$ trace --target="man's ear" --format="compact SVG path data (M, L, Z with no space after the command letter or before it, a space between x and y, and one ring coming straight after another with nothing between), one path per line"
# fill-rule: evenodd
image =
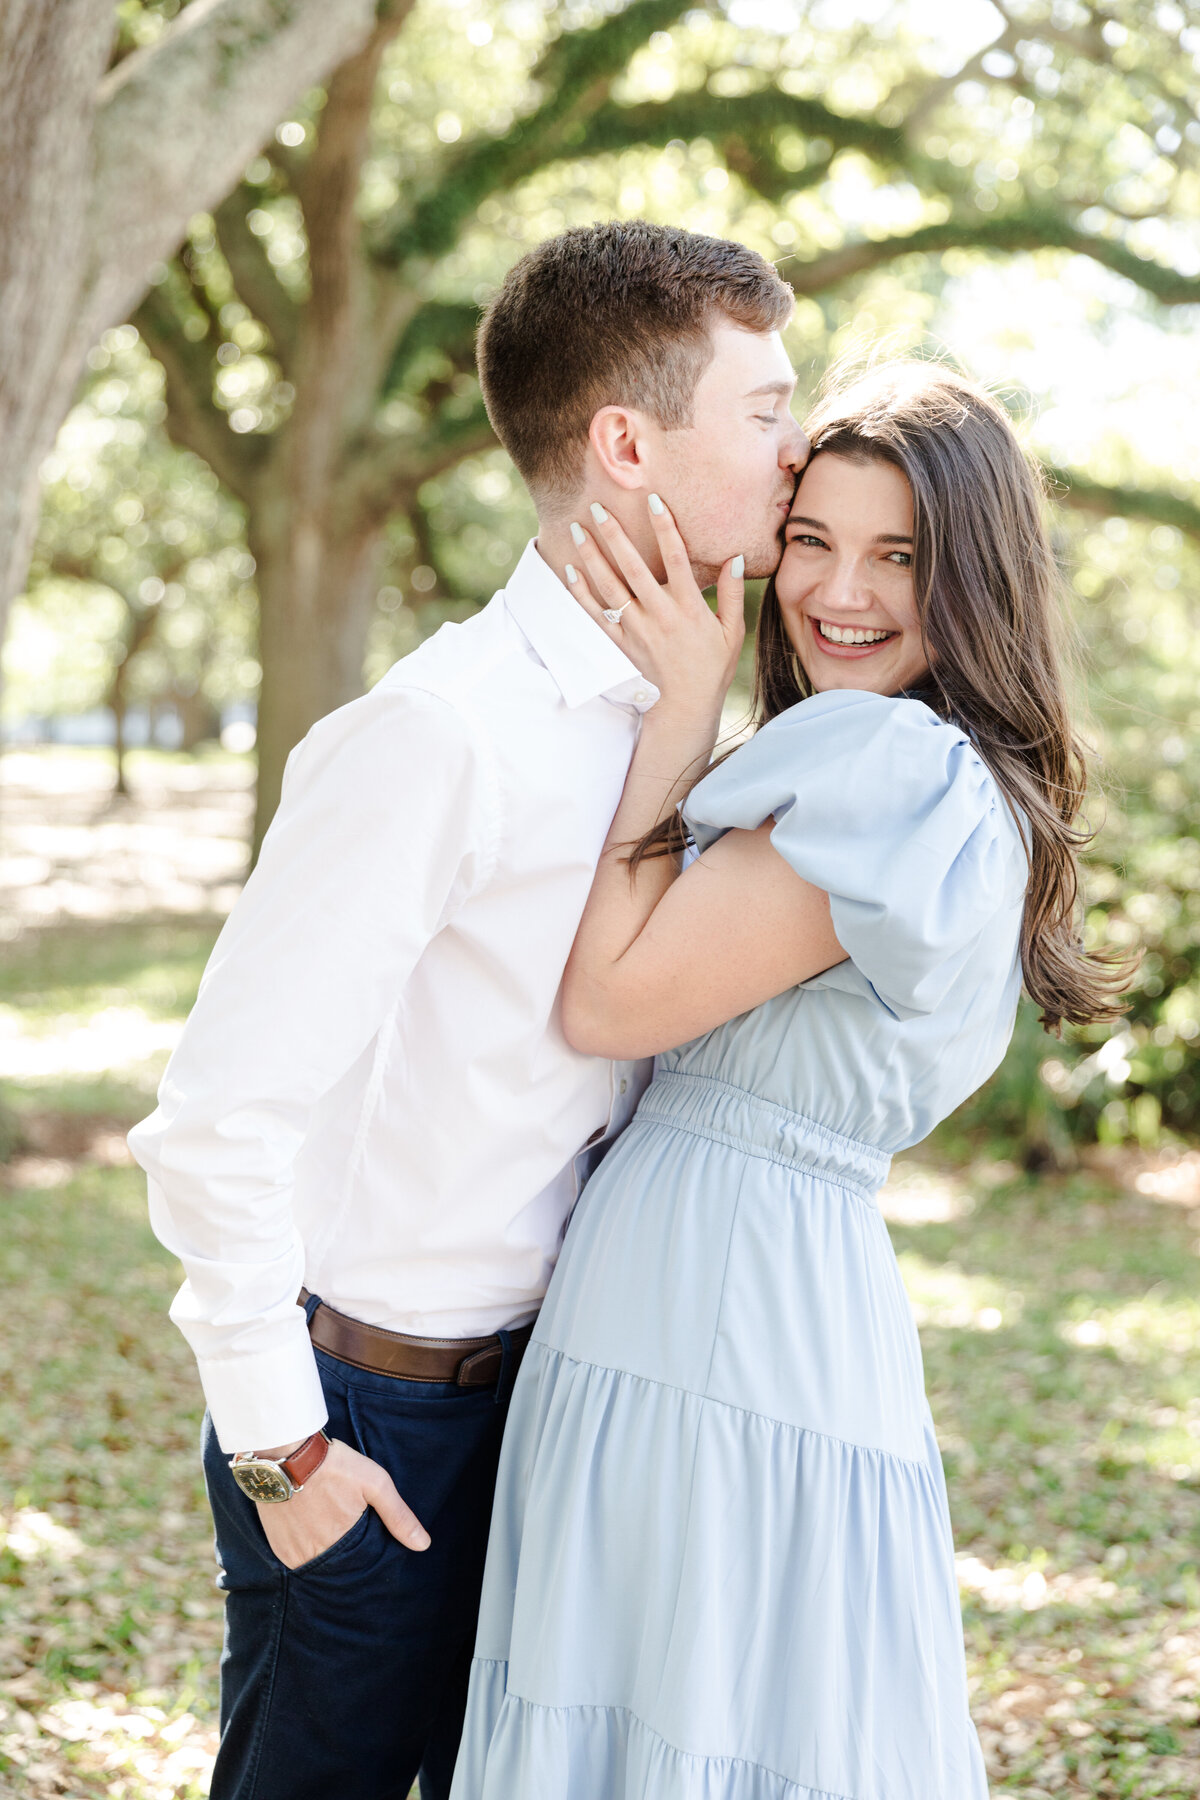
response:
M647 487L649 480L645 461L648 444L648 420L636 409L609 404L598 410L592 418L589 429L589 442L592 452L604 474L617 486L633 491Z

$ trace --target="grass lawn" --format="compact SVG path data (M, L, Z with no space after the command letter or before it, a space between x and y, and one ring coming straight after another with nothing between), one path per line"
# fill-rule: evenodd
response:
M4 1300L0 1341L0 1793L145 1799L203 1794L212 1747L220 1610L198 1460L199 1392L188 1351L165 1317L178 1272L146 1228L142 1177L126 1162L120 1133L147 1108L174 1026L187 1012L216 926L203 918L31 929L4 948L0 977L0 1062L22 1137L1 1190ZM1192 1800L1200 1793L1200 1210L1162 1203L1093 1174L1033 1180L982 1153L933 1151L905 1159L886 1198L895 1240L922 1327L931 1395L946 1459L960 1564L974 1709L998 1796L1094 1795Z

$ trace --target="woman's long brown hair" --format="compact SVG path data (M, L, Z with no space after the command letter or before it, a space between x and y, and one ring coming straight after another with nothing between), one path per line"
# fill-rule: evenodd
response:
M904 474L911 489L914 517L914 585L929 672L916 696L968 734L1018 818L1025 819L1029 877L1020 945L1025 986L1049 1030L1116 1017L1132 970L1129 961L1083 947L1077 855L1091 835L1077 824L1087 785L1085 758L1070 722L1059 637L1062 610L1059 580L1045 527L1043 480L1023 452L1004 411L988 394L939 364L892 362L823 393L806 425L814 454L890 463ZM813 693L787 632L772 578L763 597L756 644L754 713L755 729ZM680 849L683 829L675 815L635 845L630 862Z

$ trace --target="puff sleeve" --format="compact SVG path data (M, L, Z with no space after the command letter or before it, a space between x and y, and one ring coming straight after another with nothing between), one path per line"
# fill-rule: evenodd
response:
M774 719L694 787L682 811L701 852L730 828L755 829L773 815L772 844L805 880L828 893L837 937L882 1004L898 1018L935 1011L966 966L983 933L1022 902L1028 872L1024 844L1012 811L965 733L916 700L841 690L812 696Z

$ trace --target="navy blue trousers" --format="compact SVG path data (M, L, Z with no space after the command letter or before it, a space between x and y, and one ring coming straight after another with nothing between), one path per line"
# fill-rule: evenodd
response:
M326 1430L383 1465L432 1538L426 1552L410 1552L392 1537L371 1508L318 1558L290 1571L272 1554L255 1507L237 1488L208 1419L204 1425L204 1461L227 1617L221 1668L221 1741L211 1791L212 1800L405 1800L419 1775L421 1800L447 1800L463 1719L500 1441L513 1381L509 1358L494 1389L415 1383L367 1373L317 1351L329 1418Z

